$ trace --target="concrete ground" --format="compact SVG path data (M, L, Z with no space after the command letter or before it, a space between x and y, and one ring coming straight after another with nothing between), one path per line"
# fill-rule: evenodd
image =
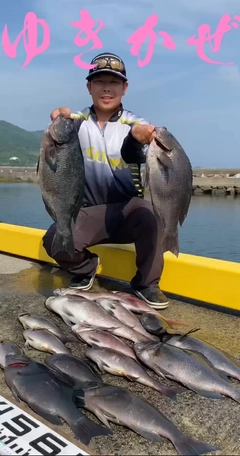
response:
M211 454L222 455L240 455L240 440L239 429L240 405L229 398L223 400L212 400L204 398L190 391L182 395L174 402L149 388L111 375L103 375L104 382L125 387L153 404L183 431L192 436L213 445L217 445L221 450ZM44 306L45 298L51 295L54 288L68 285L69 276L48 265L42 265L0 254L0 311L1 319L0 340L8 339L23 345L24 341L22 334L23 328L17 319L18 313L25 311L37 313L49 317L63 329L66 334L71 334L69 329L58 316L50 313ZM240 359L240 321L239 317L230 316L181 302L171 301L169 308L163 311L164 316L186 321L194 327L201 327L199 335L209 342ZM177 455L172 443L164 439L162 444L149 442L135 433L121 426L112 425L114 432L113 437L92 439L90 446L94 452L101 455ZM128 285L103 279L97 279L93 290L108 289L128 291ZM77 342L67 345L74 355L81 355L84 351L84 344ZM25 352L33 359L43 361L46 355L33 349ZM0 369L0 394L7 394L9 390L4 381L4 374ZM61 428L71 436L71 432L66 424ZM233 381L236 385L240 388L239 382ZM98 422L91 414L87 415ZM166 381L169 386L174 383Z

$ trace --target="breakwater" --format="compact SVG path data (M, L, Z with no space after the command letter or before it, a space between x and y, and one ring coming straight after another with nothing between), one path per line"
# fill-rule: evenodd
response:
M219 169L197 168L193 168L193 195L202 195L206 194L219 195L240 195L240 169ZM13 182L29 182L38 183L38 176L36 171L36 167L18 167L0 166L0 181Z

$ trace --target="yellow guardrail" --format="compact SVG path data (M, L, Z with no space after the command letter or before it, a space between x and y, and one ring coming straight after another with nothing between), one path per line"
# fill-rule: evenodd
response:
M240 263L231 262L186 254L179 254L178 258L168 252L164 254L165 263L164 270L160 283L161 289L166 292L199 301L231 309L240 312ZM34 260L56 264L54 260L47 255L42 245L42 238L46 230L8 224L0 223L0 251L6 253ZM135 249L133 245L100 245L91 248L90 250L98 254L101 260L101 275L115 279L126 281L130 281L134 275L136 270L135 261Z

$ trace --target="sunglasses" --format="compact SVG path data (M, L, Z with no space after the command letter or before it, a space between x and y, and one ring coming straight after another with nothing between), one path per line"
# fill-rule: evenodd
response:
M118 60L114 59L106 58L100 58L102 59L97 59L91 63L98 65L92 70L95 71L101 69L110 68L110 69L122 72L125 70L123 63Z

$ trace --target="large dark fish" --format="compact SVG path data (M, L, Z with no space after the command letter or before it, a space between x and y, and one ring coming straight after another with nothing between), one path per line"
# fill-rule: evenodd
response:
M223 352L215 347L208 343L191 336L187 334L175 333L170 333L166 330L165 332L161 331L160 336L161 340L169 345L196 352L204 356L213 365L215 369L219 370L221 376L224 372L228 376L238 379L240 382L240 361L228 354Z
M135 343L134 348L135 352L139 360L158 374L175 381L179 382L200 395L208 398L221 399L225 396L230 397L240 404L240 390L227 381L221 376L218 373L211 364L206 361L198 354L180 349L163 343L156 344L150 343Z
M11 355L6 355L6 364L4 372L5 376L5 380L12 392L14 397L18 401L22 400L36 413L56 426L61 424L61 418L69 425L76 437L83 443L88 445L92 437L102 435L109 435L108 429L93 422L78 410L72 399L73 390L67 383L56 376L48 367L41 363L33 362L26 357L18 357Z
M188 157L182 147L170 132L163 127L155 127L156 136L150 144L147 156L146 167L146 183L149 187L154 213L158 223L159 227L162 231L162 248L163 252L169 251L178 256L179 252L178 233L178 222L181 227L187 215L191 199L192 191L192 183L193 177L191 164Z
M94 382L99 384L103 383L99 375L95 372L93 370L87 361L79 358L73 355L63 354L55 354L45 359L45 364L50 367L58 370L69 377L69 384L75 387L76 386L86 382Z
M163 437L171 441L175 447L179 455L188 456L200 455L219 450L219 448L197 440L187 435L180 430L156 408L148 402L140 398L131 392L116 386L105 385L100 387L92 387L74 391L73 398L78 407L83 407L95 414L100 421L110 428L110 422L129 428L146 439L155 442L161 442Z
M56 232L52 244L51 252L53 257L59 252L67 252L70 257L74 258L75 250L72 232L72 219L75 224L78 213L81 207L84 194L85 180L84 161L76 128L72 119L59 115L46 129L41 143L40 154L37 170L39 174L39 182L43 201L47 211L56 224Z

